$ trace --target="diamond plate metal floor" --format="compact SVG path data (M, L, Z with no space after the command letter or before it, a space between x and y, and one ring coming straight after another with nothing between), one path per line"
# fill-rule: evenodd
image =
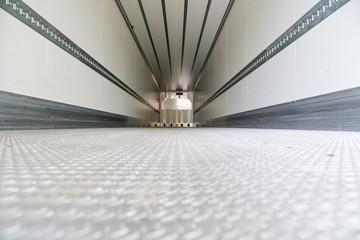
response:
M94 129L25 131L0 132L0 239L191 239L360 239L360 133L239 129Z

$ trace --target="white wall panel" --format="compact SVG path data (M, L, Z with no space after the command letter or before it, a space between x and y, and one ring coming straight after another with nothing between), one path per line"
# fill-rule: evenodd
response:
M47 42L47 40L1 9L0 14L0 30L1 34L0 41L0 90L3 90L17 93L21 92L26 95L31 95L32 93L36 95L41 94L46 94L44 91L46 87L46 74ZM38 88L35 86L42 86Z
M208 119L214 118L220 116L229 115L229 109L231 113L247 111L249 108L250 103L249 102L248 80L244 78L244 80L240 82L231 89L229 89L228 94L224 94L219 96L214 103L207 106L201 111L201 118ZM225 108L222 106L228 106ZM196 117L199 118L199 116Z
M248 34L247 32L248 40L248 54L250 59L254 58L269 45L287 29L294 23L293 0L271 0L273 1L265 0L247 0L247 22Z
M223 66L226 75L226 79L230 79L241 69L248 64L249 60L248 51L249 46L248 35L248 19L247 0L238 0L240 1L235 1L231 12L228 17L225 25L222 31L228 33L220 35L223 40L220 41L225 43L223 52L224 50L227 65ZM227 81L222 78L222 85ZM221 52L221 47L216 51Z
M23 2L30 6L31 6L32 10L33 9L39 14L45 18L48 19L49 15L49 0L23 0Z
M248 100L249 104L248 109L255 109L265 107L282 103L297 99L295 76L295 47L291 45L265 64L260 67L248 76L248 94L251 99Z
M244 79L244 80L240 82L235 86L233 88L226 96L228 109L219 107L222 109L222 112L216 115L226 115L230 108L231 113L243 112L249 110L251 105L253 104L252 99L248 98L251 91L249 89L251 86L249 79Z
M79 105L80 106L100 109L99 102L94 99L98 99L99 95L100 80L107 81L94 71L89 71L88 67L55 45L50 42L47 42L46 80L46 82L38 85L34 85L33 88L41 88L43 93L39 93L42 95L34 95L34 97L44 98L69 104ZM94 98L93 100L89 101L90 98ZM27 80L31 82L31 79Z
M297 47L297 83L300 99L331 92L356 87L360 85L360 60L359 56L360 50L360 1L355 0L350 2L311 31L298 40L296 45Z
M319 2L319 0L294 0L294 21L295 21L303 16L305 13Z
M47 20L59 30L83 49L90 55L99 61L100 57L100 29L101 23L100 19L101 1L91 0L50 0L48 3L48 18ZM28 5L32 8L32 0L28 0ZM47 1L43 0L44 5ZM34 11L38 11L35 7Z
M360 1L351 1L343 7L302 37L234 86L201 110L195 116L196 121L200 121L278 104L360 86L360 61L358 55L360 51L360 31L358 27L360 20ZM277 0L271 1L249 0L234 1L235 2L227 20L202 75L194 95L195 99L194 105L196 109L240 70L318 2L314 0Z
M0 64L1 68L0 75L0 90L74 105L133 117L151 120L158 120L158 114L138 101L97 73L37 33L4 11L0 11L0 32L4 33L0 39ZM129 31L114 1L82 0L77 1L63 0L29 0L25 2L45 18L62 32L81 47L154 106L158 107L158 93L150 72Z

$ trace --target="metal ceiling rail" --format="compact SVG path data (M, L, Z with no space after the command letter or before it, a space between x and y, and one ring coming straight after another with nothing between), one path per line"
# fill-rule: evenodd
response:
M198 108L193 112L196 113L229 89L237 83L243 79L273 57L314 27L351 0L322 0L317 4L287 30L269 46L256 57L217 91Z
M13 16L22 22L26 25L34 30L77 59L93 70L95 71L126 92L133 97L156 112L160 112L152 106L144 99L138 94L123 82L111 72L92 57L57 29L21 0L0 0L0 7Z

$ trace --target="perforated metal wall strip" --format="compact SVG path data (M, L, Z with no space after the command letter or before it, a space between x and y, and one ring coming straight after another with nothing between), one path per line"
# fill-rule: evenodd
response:
M40 34L71 55L98 73L120 88L145 105L151 108L156 112L159 112L153 107L144 99L133 90L107 69L68 38L51 24L48 22L31 8L23 2L19 0L0 0L0 7L13 16Z
M256 57L230 80L217 91L207 100L198 108L193 112L196 113L237 83L243 79L273 57L314 27L348 2L351 0L322 0L317 4L286 31L269 46Z

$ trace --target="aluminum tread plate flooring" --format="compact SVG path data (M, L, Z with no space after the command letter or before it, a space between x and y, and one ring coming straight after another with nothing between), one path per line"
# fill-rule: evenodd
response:
M0 133L0 239L168 239L313 239L360 239L360 132L332 132L242 129L160 129L122 128L116 129L91 129L24 131L5 131Z

